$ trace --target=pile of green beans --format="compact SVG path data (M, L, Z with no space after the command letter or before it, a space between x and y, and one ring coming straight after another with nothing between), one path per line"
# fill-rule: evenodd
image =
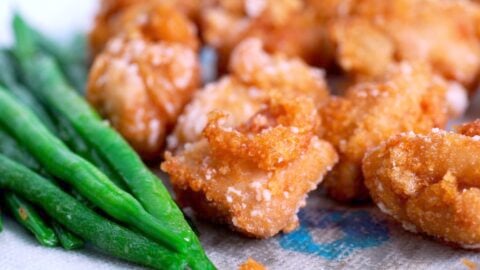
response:
M18 221L34 235L40 244L50 247L55 246L60 242L63 248L67 250L77 249L83 247L83 241L63 228L54 221L50 222L52 227L55 232L55 236L51 236L51 229L49 228L45 229L47 222L42 219L33 206L31 206L23 199L14 194L6 193L4 195L6 199L6 206L14 214ZM0 153L21 164L48 177L48 174L42 170L41 166L25 151L21 145L17 144L16 140L11 137L7 132L0 128ZM18 219L17 213L22 209L28 210L29 215L27 215L28 219ZM24 207L14 207L11 202L16 202L20 206L24 205ZM50 182L54 182L51 178ZM59 242L55 239L58 238Z
M53 218L66 227L103 251L126 260L137 263L157 269L185 269L186 263L184 258L179 254L171 252L170 250L139 234L133 232L102 217L80 203L47 180L29 170L25 167L0 154L0 188L9 190L29 199L33 203L39 206Z
M11 51L0 50L0 90L0 181L0 191L7 207L14 217L37 238L42 245L54 246L59 243L66 249L74 249L83 246L83 240L92 244L102 251L117 257L157 269L216 269L203 250L197 237L159 178L150 171L135 152L121 136L104 122L73 87L85 83L74 80L68 72L70 59L64 60L64 54L56 52L56 45L27 24L20 16L16 15L12 21L16 42ZM0 232L3 225L0 218Z

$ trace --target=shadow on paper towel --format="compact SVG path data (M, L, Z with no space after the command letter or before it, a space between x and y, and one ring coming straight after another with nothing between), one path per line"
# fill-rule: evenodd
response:
M371 248L379 246L389 239L389 232L386 221L378 220L367 211L363 210L342 210L308 209L300 211L299 215L300 219L300 228L291 233L281 236L278 241L283 249L318 256L328 260L336 260L344 258L357 250Z

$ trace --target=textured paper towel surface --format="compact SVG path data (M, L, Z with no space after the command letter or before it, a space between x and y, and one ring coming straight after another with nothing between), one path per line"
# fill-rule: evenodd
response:
M289 270L306 269L466 269L462 262L463 257L480 263L480 257L476 252L454 249L431 240L405 231L396 223L388 219L373 207L365 207L347 208L339 206L325 199L317 192L313 192L308 202L308 207L300 212L301 227L292 233L278 236L268 240L255 240L243 238L221 227L198 223L202 241L210 257L219 269L234 269L249 256L263 263L271 269ZM95 269L142 269L132 265L124 263L110 257L101 255L89 249L79 252L70 252L57 248L42 248L20 227L7 218L5 231L0 236L0 269L5 270L26 269L33 270L70 269L74 270Z
M248 257L252 257L274 270L347 269L466 269L462 262L463 257L480 264L480 256L475 252L455 249L423 237L406 232L397 224L371 206L348 208L337 205L326 199L317 191L311 193L307 207L300 212L301 227L290 234L278 236L268 240L255 240L243 238L221 227L198 223L201 240L207 252L219 269L234 269ZM90 248L83 251L68 252L58 248L46 248L39 246L25 230L9 219L5 219L5 229L0 235L0 270L74 270L97 269L101 270L126 269L142 269L110 257L101 255ZM95 4L95 0L56 0L0 0L0 44L7 44L11 42L9 27L11 7L15 6L41 29L56 37L66 37L70 32L88 27ZM480 113L471 111L468 118L480 117Z

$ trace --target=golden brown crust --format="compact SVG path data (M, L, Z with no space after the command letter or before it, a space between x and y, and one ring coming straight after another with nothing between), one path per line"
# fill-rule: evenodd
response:
M87 89L87 99L132 145L144 158L159 158L162 150L166 133L172 127L185 104L189 101L199 82L199 72L198 61L193 50L180 44L164 43L153 44L142 39L134 39L126 41L121 39L114 39L96 59L91 69Z
M361 171L361 164L363 156L368 149L377 145L382 141L391 136L406 131L426 132L435 127L443 127L447 120L447 110L445 98L445 86L442 80L434 78L426 66L403 63L392 68L390 72L381 79L376 81L359 83L349 88L343 97L332 98L325 106L320 109L320 115L322 120L323 138L332 143L340 154L340 161L326 179L325 186L329 195L340 201L349 201L367 199L368 195L363 185L363 179Z
M286 164L298 158L305 148L309 144L315 130L317 121L315 110L311 101L307 99L302 99L284 100L278 97L271 97L268 103L267 108L260 111L247 121L238 126L236 130L229 127L224 124L227 115L219 111L210 112L208 122L203 132L204 137L208 140L210 146L213 152L224 153L225 155L248 159L257 164L260 169L271 170ZM303 105L299 107L299 103Z
M213 113L200 141L185 145L184 150L174 155L167 153L166 159L161 168L168 173L180 201L186 206L192 207L200 217L221 223L229 224L233 229L249 236L261 238L271 237L281 231L289 231L295 228L298 223L296 214L299 208L304 205L305 195L316 187L325 173L337 162L337 154L330 144L314 136L315 128L309 121L316 111L310 98L300 97L293 101L281 100L276 103L267 103L267 107L249 120L246 124L230 127L218 124L218 114Z
M480 185L478 181L480 164L480 142L477 137L471 137L435 129L424 135L419 135L412 132L394 136L372 151L365 156L363 167L365 182L373 199L382 210L403 224L406 229L424 233L437 238L460 245L465 248L478 248L480 243L480 219L478 215L480 208Z

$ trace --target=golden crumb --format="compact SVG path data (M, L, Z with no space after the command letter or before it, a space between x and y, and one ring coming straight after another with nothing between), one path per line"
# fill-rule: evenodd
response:
M474 262L466 258L462 258L462 260L461 260L464 265L469 269L467 270L477 270L478 268L478 267L477 263Z
M267 268L261 264L251 258L248 258L248 260L239 266L239 270L267 270Z

